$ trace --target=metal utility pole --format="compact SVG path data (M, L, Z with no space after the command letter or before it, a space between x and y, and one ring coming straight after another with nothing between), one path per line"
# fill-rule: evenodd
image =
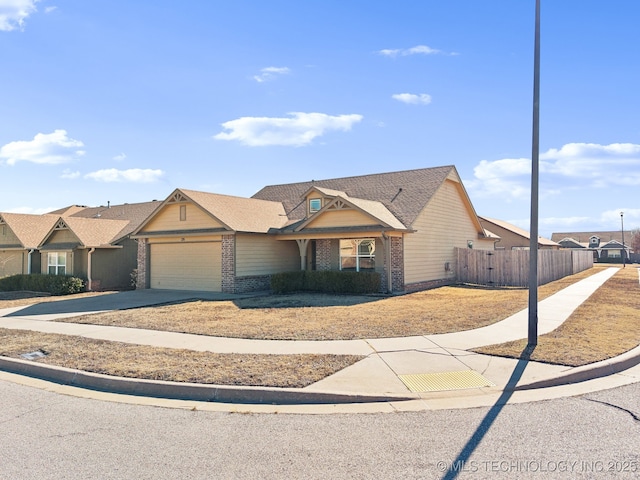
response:
M620 213L621 219L621 223L622 243L622 251L621 249L623 264L623 268L627 267L626 266L626 250L624 240L624 229L623 216L623 212Z
M533 105L532 164L531 187L530 241L529 287L528 320L528 346L533 347L537 345L538 329L538 196L539 174L539 108L540 86L540 0L536 0L535 15L534 80Z

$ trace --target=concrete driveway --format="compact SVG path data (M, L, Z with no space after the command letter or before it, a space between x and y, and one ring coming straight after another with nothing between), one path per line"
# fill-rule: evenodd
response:
M265 292L260 292L248 294L230 294L215 292L145 289L141 290L126 291L90 297L79 298L34 304L5 315L7 317L22 317L29 316L79 314L102 311L121 310L170 303L178 303L197 299L217 301L232 300L268 294Z

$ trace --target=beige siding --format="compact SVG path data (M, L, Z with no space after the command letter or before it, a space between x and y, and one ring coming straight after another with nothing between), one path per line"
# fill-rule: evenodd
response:
M0 277L26 273L27 269L27 262L26 257L27 253L25 251L15 250L0 250Z
M20 241L8 225L2 224L0 227L0 244L7 246L18 246L22 245Z
M300 269L300 255L298 246L294 240L288 241L277 240L272 236L260 235L238 234L236 237L236 276L266 275L279 272L290 271L296 271Z
M141 233L159 231L184 230L210 228L224 228L222 224L217 221L199 207L193 204L171 204L164 206L144 228ZM180 205L186 205L186 220L180 220Z
M467 241L474 241L474 248L481 248L492 249L493 244L488 242L477 242L478 233L469 210L455 182L447 180L434 195L430 201L420 214L412 226L417 232L405 235L404 242L405 284L450 278L454 277L454 247L467 247ZM447 262L450 267L449 271L444 270Z
M188 238L189 242L186 242L187 238L185 236L185 243L193 242L220 242L222 238L221 235L201 235L196 236L189 236ZM177 236L168 237L161 236L163 237L151 237L147 240L149 244L170 243L177 243ZM181 236L178 239L183 241Z
M305 228L316 228L339 227L374 225L380 224L368 216L354 209L346 209L344 210L330 210L323 213L316 219L309 223Z
M50 245L60 243L79 243L79 240L74 233L67 229L60 230L54 230L44 243L46 245Z
M157 289L197 290L206 291L221 291L221 242L191 242L189 243L173 243L153 244L150 248L150 287Z

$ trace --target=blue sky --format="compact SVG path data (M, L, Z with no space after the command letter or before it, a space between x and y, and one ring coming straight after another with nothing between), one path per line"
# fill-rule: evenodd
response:
M40 213L72 204L101 205L164 199L177 187L248 197L266 185L455 164L478 214L529 227L533 64L534 0L310 1L279 0L261 1L0 0L0 212ZM539 234L549 236L552 232L618 230L623 210L625 230L640 227L640 3L636 0L542 0L542 18Z

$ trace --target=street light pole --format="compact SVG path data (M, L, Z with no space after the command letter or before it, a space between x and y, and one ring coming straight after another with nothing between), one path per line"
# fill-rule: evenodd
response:
M534 73L533 116L532 158L531 193L530 239L529 286L528 319L528 346L533 347L537 346L538 328L538 195L539 173L539 104L540 88L539 84L540 74L540 0L536 0L535 24Z
M621 219L621 223L622 243L622 251L621 249L623 264L623 268L627 267L626 266L626 250L624 240L624 229L623 216L623 212L620 212Z

